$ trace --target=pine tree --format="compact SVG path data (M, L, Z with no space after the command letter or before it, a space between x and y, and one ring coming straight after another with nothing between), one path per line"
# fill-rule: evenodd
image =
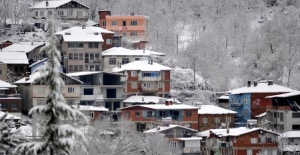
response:
M49 86L49 93L46 99L46 104L44 105L34 107L29 111L29 115L36 114L42 118L42 124L44 127L42 135L43 140L38 142L34 142L24 143L18 146L15 150L15 154L23 154L30 155L45 154L50 155L57 154L61 155L68 154L73 150L79 149L84 152L86 152L86 141L85 137L81 131L68 124L64 124L64 120L77 119L84 119L87 123L87 119L84 114L83 114L77 110L73 109L68 105L63 102L65 102L61 92L61 88L64 87L64 82L60 76L59 67L60 67L61 55L60 51L58 51L56 46L58 42L58 40L54 34L54 26L50 20L48 27L49 45L45 46L44 50L48 52L47 53L49 59L47 64L40 70L41 78L35 79L35 83L43 83Z
M7 113L6 113L1 117L0 115L0 152L3 151L7 154L12 154L14 148L19 144L26 141L25 137L23 137L18 131L13 131L14 126L14 122L10 119L6 119L7 115Z

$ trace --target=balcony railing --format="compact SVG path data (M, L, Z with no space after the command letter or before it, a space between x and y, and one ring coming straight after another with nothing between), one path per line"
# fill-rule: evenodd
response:
M21 97L21 94L0 94L0 97L4 98L9 97Z
M200 155L201 151L201 148L199 147L184 147L183 149L183 153L199 153Z
M233 107L242 107L244 105L241 103L231 103L230 106Z

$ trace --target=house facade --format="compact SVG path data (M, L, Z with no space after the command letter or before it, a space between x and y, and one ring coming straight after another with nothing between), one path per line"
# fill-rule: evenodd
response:
M0 80L0 111L7 112L8 112L13 115L20 117L21 117L22 101L20 94L17 94L17 90L16 92L17 86L15 85L11 85L11 84L4 81Z
M203 136L205 142L202 146L202 150L205 155L221 154L224 155L254 155L260 153L271 155L277 155L278 145L278 134L270 131L259 128L254 128L238 127L240 128L217 129L212 129L204 131L199 133L200 136Z
M158 96L163 97L167 96L170 92L170 76L171 68L164 66L154 62L151 60L147 61L134 61L130 63L122 65L120 64L117 68L113 68L112 72L121 73L125 74L124 82L125 80L125 95L129 96L139 94L149 96Z
M119 36L121 36L124 41L130 44L129 46L130 46L136 49L143 49L145 46L145 41L148 41L148 27L149 17L140 15L134 15L134 12L129 15L116 15L112 16L110 12L111 11L100 11L98 12L99 16L99 26L106 29L114 32Z
M147 130L153 128L153 126L162 126L163 124L163 119L166 118L170 117L172 124L175 124L185 126L192 129L197 130L198 128L198 122L197 107L182 104L178 105L169 105L169 102L166 102L166 104L144 105L138 105L122 108L121 109L122 113L122 117L123 117L134 122L136 126L137 131L142 131Z
M67 73L77 72L84 71L98 71L102 70L102 58L101 54L102 50L102 45L106 43L112 44L112 39L108 39L108 35L105 39L105 43L102 34L110 35L114 33L113 32L97 27L87 27L83 26L81 27L74 27L55 33L60 40L59 50L63 52L63 64L65 68Z
M40 77L41 76L39 72L35 72L28 77L25 77L15 82L15 83L18 87L18 91L21 95L23 105L22 108L22 112L27 113L29 109L37 105L42 105L46 103L46 99L49 93L49 86L42 83L42 84L38 83L34 83L34 80ZM80 90L80 86L83 82L75 78L66 75L62 73L61 72L61 76L65 83L65 85L62 89L62 94L65 99L65 103L69 105L74 105L80 102L81 94Z
M50 1L46 0L48 1L42 1L34 4L29 8L30 10L31 16L35 19L48 19L67 20L86 21L88 20L89 12L88 13L89 8L85 5L78 2L74 0L70 0Z
M152 58L165 56L165 54L153 51L145 50L134 50L128 49L121 47L114 47L112 48L111 48L102 52L103 62L103 70L106 71L110 71L121 63L122 65L125 64L135 61L143 59L148 59L149 57L153 57Z
M299 147L300 139L300 131L288 131L281 134L280 135L278 142L279 144L279 148L278 146L279 151L282 155L299 154L300 152L300 145Z
M97 104L97 106L102 106L106 108L111 112L120 112L120 108L124 107L123 100L125 99L124 92L124 84L121 80L122 75L117 74L113 73L103 72L98 71L98 72L94 71L96 72L78 72L67 74L67 75L78 79L84 83L80 87L80 90L81 94L80 105L93 105Z
M260 80L262 81L254 81L252 85L250 80L248 83L246 87L239 88L234 90L228 91L229 94L230 92L229 99L229 109L230 109L237 112L236 116L235 117L235 123L236 127L245 126L246 123L248 119L255 119L255 116L260 114L266 112L266 107L272 104L272 103L271 99L264 97L268 96L280 94L290 92L294 91L293 90L289 88L274 84L273 85L273 81L268 80L270 81Z
M85 114L87 117L92 123L96 121L99 121L105 118L106 114L107 111L108 113L108 109L107 109L102 106L85 105L72 105L73 108L78 110Z
M2 51L2 49L13 44L14 43L8 40L2 40L4 41L0 41L0 51Z
M212 105L202 105L199 107L198 114L198 131L203 131L211 129L226 128L228 125L231 129L232 128L235 126L234 122L234 118L237 112L219 107Z
M295 131L300 131L300 107L298 103L300 103L300 94L299 90L294 92L277 95L270 96L266 97L272 100L272 105L271 105L267 107L266 118L269 122L268 127L274 131L280 132Z

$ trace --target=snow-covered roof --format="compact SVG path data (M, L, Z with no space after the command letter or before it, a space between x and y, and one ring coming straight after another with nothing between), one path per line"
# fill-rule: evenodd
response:
M157 96L143 96L137 95L135 96L131 96L125 99L123 102L128 103L137 103L135 102L142 103L159 103L162 98Z
M13 85L7 82L0 80L0 88L15 88L18 86L14 85Z
M21 118L17 116L13 115L9 113L8 112L5 118L6 120L10 119L17 120L21 120ZM0 118L2 118L6 113L7 112L0 111Z
M89 19L88 20L87 22L86 20L86 25L89 26L93 26L98 24L100 24Z
M76 0L55 0L49 1L47 0L48 4L48 6L46 6L46 1L42 1L36 4L35 4L31 7L30 8L30 9L34 9L49 8L56 8L60 7L60 6L65 4L71 1L75 1ZM86 7L87 8L88 8L87 6L83 4L76 1L76 2Z
M220 136L218 137L234 136L238 136L249 133L255 131L259 130L263 130L270 133L271 133L279 135L277 133L267 130L265 130L261 128L250 128L252 129L245 127L240 127L238 128L231 128L229 129L229 133L227 133L227 129L212 129L201 132L198 133L199 136L209 137L210 132L214 134Z
M120 109L122 110L134 107L142 107L151 109L160 110L173 110L188 109L198 109L198 107L188 105L184 104L175 104L171 105L159 104L151 104L147 105L137 105L121 108Z
M100 71L81 71L83 72L79 72L69 73L66 75L70 76L75 77L89 75L98 74L102 72Z
M20 52L0 52L0 63L9 64L29 64L28 57L27 59L26 53Z
M276 84L268 85L268 82L259 82L258 81L257 86L252 85L249 87L244 87L228 91L228 93L232 94L236 94L251 93L279 93L288 92L292 92L295 90L282 86Z
M189 128L179 125L175 125L171 124L167 126L159 126L152 129L147 130L142 133L153 133L162 132L170 129L177 128L181 128L196 132L197 132L199 131Z
M223 95L219 97L217 98L219 99L224 99L229 100L229 95Z
M114 32L98 27L88 27L88 26L84 28L82 27L73 27L54 33L57 35L62 35L65 42L102 42L104 41L101 34L103 33L106 34L114 34Z
M183 141L189 141L202 140L202 137L188 137L186 138L176 138Z
M108 109L102 106L93 106L83 105L79 105L79 107L78 109L78 105L72 105L72 107L81 111L110 111Z
M300 138L300 131L289 131L285 132L279 135L282 137L287 138Z
M122 47L113 47L109 49L102 52L102 56L138 56L147 57L151 55L152 56L165 56L165 54L153 51L147 50L143 51L145 50L133 50Z
M201 106L198 110L198 114L236 114L237 112L223 108L213 105L201 105Z
M262 113L258 115L254 116L257 118L260 118L266 116L266 112Z
M39 72L36 72L32 73L29 77L25 77L15 82L15 84L29 84L34 83L34 81L40 77L41 77L41 73ZM73 77L67 75L61 72L60 72L61 74L70 78L82 84L83 82Z
M276 98L274 97L280 98L284 98L288 97L299 96L300 95L300 91L295 91L295 92L280 94L278 95L268 96L264 98Z
M40 63L44 62L48 60L48 58L44 58L44 59L36 61L37 62L30 64L32 65L29 65L30 68Z
M23 52L27 53L30 52L36 48L40 47L41 46L45 45L45 42L22 42L18 43L15 43L2 49L3 52Z
M121 65L121 68L116 67L112 69L112 72L119 72L135 70L142 71L158 71L167 70L171 70L171 68L167 67L157 63L153 62L153 64L149 64L148 61L134 61L123 65Z

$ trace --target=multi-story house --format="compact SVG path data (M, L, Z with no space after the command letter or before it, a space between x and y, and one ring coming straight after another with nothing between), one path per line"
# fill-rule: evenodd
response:
M112 72L121 73L125 74L125 93L127 97L133 95L140 94L148 96L158 96L163 97L167 96L170 92L170 74L171 68L164 66L154 62L151 60L148 61L134 61L123 65L121 64L120 63L118 67L114 68Z
M227 94L220 96L216 99L219 99L217 101L217 105L220 107L227 109L229 108L229 95Z
M100 121L98 120L103 120L105 118L106 114L107 111L108 113L108 109L107 109L102 106L86 105L72 105L73 108L78 110L82 112L84 114L89 118L91 122Z
M127 98L122 102L124 102L124 106L126 107L134 105L147 104L164 104L166 102L173 102L170 104L180 104L180 101L176 100L178 99L172 98L166 98L155 96L146 96L138 95L135 95L131 96Z
M285 155L296 155L300 153L300 131L289 131L282 133L279 138L278 141L279 147L278 145L279 152L280 154Z
M6 81L6 80L10 81L14 81L16 78L18 81L18 77L23 77L28 71L28 66L29 64L28 59L26 55L26 53L20 52L0 52L0 80Z
M198 116L197 112L198 108L193 106L182 104L173 104L169 102L164 103L166 104L144 105L138 105L122 108L121 109L122 113L122 117L123 117L134 122L136 126L137 131L142 131L153 128L155 126L161 126L163 123L162 119L170 117L172 124L182 125L196 130L198 129Z
M198 130L201 131L212 129L222 128L226 128L228 126L232 128L234 127L234 119L235 115L237 112L219 107L212 105L202 105L199 107L198 114Z
M108 30L113 31L119 36L122 37L122 40L132 44L128 45L136 49L144 49L145 45L145 44L148 40L148 27L149 17L141 15L134 15L134 12L129 15L111 15L110 11L100 11L98 12L99 16L99 26Z
M29 6L30 12L32 17L36 19L50 19L67 20L86 21L88 20L89 12L88 13L89 8L85 5L76 1L77 0L55 0L51 1L45 0L47 1L43 1L36 3L34 3L30 8Z
M82 27L74 27L55 33L61 41L61 43L58 48L61 50L64 56L63 59L63 64L66 69L67 73L83 71L98 71L102 70L102 58L101 54L102 50L102 44L112 44L112 38L108 37L113 34L113 32L97 27L87 27L83 25ZM103 36L107 34L104 38Z
M237 127L241 126L245 126L246 123L248 119L255 119L255 116L260 114L264 112L266 112L266 106L270 105L272 104L271 99L267 98L264 98L267 96L280 94L285 93L292 92L293 90L289 88L274 84L273 85L273 81L259 80L261 81L254 81L253 85L249 80L247 86L229 91L227 92L230 93L229 98L229 109L230 109L237 112L235 119L235 123Z
M18 86L18 92L20 92L22 100L22 112L27 113L29 109L37 105L42 105L46 103L46 98L49 93L49 85L47 85L43 83L34 83L34 80L40 77L41 76L40 72L35 72L29 76L21 79L14 83ZM84 83L83 82L75 78L65 75L67 74L61 73L61 76L65 83L65 85L62 89L62 94L65 98L65 102L69 105L74 105L80 102L81 97L80 90L80 85Z
M150 57L152 58L165 56L165 54L157 52L146 50L134 50L128 49L121 47L114 47L112 48L111 48L102 52L103 62L103 70L106 71L111 71L112 68L117 67L118 64L124 64L145 58L147 58L146 59Z
M18 87L15 85L11 85L11 84L4 81L0 80L0 109L1 111L8 112L13 115L18 116L20 117L21 115L22 104L22 100L19 93L18 95L16 89Z
M300 104L299 106L300 100L300 94L299 90L294 92L277 95L276 95L265 97L272 100L272 104L267 107L266 118L269 122L268 127L274 131L283 132L295 130L300 130Z
M197 135L202 136L205 142L202 146L202 150L205 155L221 154L224 155L255 155L259 153L271 155L276 155L278 148L278 135L277 133L259 128L243 127L238 128L216 129L212 129L201 132Z
M80 89L81 89L81 95L80 104L83 105L92 105L103 106L109 110L111 112L120 112L120 108L124 107L123 100L125 99L124 92L124 84L121 80L122 75L116 74L117 73L112 73L97 71L99 72L93 71L95 72L79 72L71 73L67 74L67 75L78 79L83 82Z

